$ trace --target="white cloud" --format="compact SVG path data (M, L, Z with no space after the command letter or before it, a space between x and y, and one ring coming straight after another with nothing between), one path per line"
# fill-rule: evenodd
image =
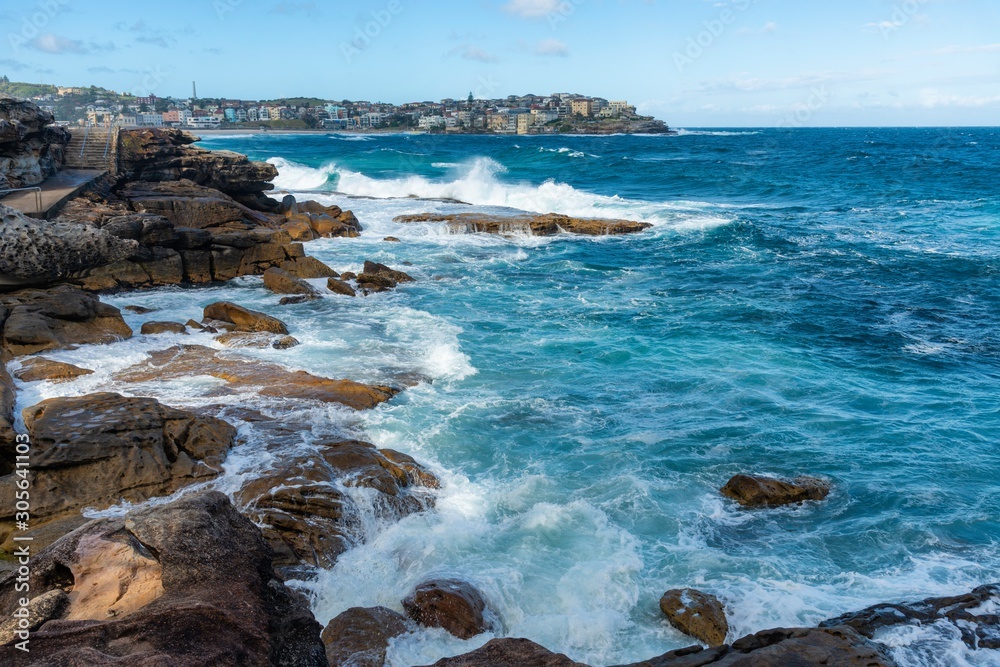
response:
M923 90L920 94L920 106L931 109L944 107L977 108L988 106L1000 105L1000 95L988 96L981 96L973 95L967 96L942 94L934 90Z
M547 16L557 11L561 4L561 0L511 0L502 8L509 13L526 18L538 18Z
M34 49L47 53L54 54L62 54L69 53L84 54L88 52L88 48L80 41L49 33L40 35L28 43Z
M448 56L457 56L464 59L486 63L495 63L499 61L497 57L473 45L467 44L462 44L448 52Z
M563 42L557 39L546 39L538 43L535 48L535 54L540 56L561 57L565 57L569 55L569 50L567 45Z

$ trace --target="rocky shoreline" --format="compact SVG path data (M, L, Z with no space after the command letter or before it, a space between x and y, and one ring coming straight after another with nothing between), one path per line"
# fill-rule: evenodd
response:
M227 300L207 305L200 320L183 322L137 307L144 336L209 334L223 350L170 340L121 370L98 393L51 398L30 406L17 403L18 392L31 383L72 381L95 371L50 359L45 354L84 345L120 345L135 334L118 309L100 300L100 294L163 287L217 285L241 276L260 276L287 308L316 299L346 299L394 289L415 281L408 273L370 261L360 274L340 273L307 255L304 244L318 238L354 238L363 230L354 214L334 206L268 198L276 170L235 153L207 151L194 146L194 136L174 130L138 130L122 133L116 171L68 204L55 223L36 222L0 204L0 267L12 288L0 292L0 551L0 659L4 664L382 666L392 639L422 627L438 627L462 639L505 632L489 598L467 581L437 578L421 582L395 607L351 608L321 628L304 597L283 582L309 578L363 539L355 490L366 494L381 519L390 521L433 510L440 482L430 469L403 453L317 429L300 415L322 405L355 412L372 409L405 391L405 382L371 384L298 372L239 352L248 348L292 349L299 343L279 313L262 313ZM659 602L665 622L702 643L629 666L894 665L878 634L890 626L949 623L972 649L1000 648L999 584L958 596L905 604L885 604L829 620L814 628L778 628L739 638L731 636L724 601L696 589L668 590ZM605 235L643 232L649 225L630 221L584 220L552 215L505 217L412 215L402 222L444 222L465 232ZM720 484L720 494L750 512L788 504L824 502L830 483L810 477L781 480L747 474ZM247 392L274 401L270 414L231 404L180 409L145 394L154 383L196 377L217 379L220 392ZM436 665L582 666L525 639L499 638L470 653L439 661ZM30 436L32 476L31 572L26 580L16 569L17 432ZM210 488L251 431L271 464L225 494ZM31 131L0 130L17 154L30 154L39 136L49 136L45 113L19 104L17 122ZM123 506L123 501L136 507L90 521L83 513ZM16 646L31 631L30 657ZM326 292L307 280L327 280Z

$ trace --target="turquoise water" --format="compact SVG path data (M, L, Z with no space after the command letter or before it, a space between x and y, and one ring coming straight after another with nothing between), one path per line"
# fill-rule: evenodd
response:
M668 587L695 586L725 599L734 637L778 625L809 624L880 601L956 593L1000 578L1000 455L1000 129L689 131L675 137L236 136L202 142L277 164L281 189L354 210L366 229L361 238L314 241L307 250L342 271L371 258L411 272L419 281L394 293L354 301L337 298L280 312L304 345L292 353L295 367L367 381L418 377L422 383L361 419L366 438L427 460L446 481L436 513L369 528L366 541L310 586L321 622L355 604L395 607L416 581L439 573L469 578L487 594L503 635L525 636L594 665L644 659L692 642L663 623L656 602ZM450 234L441 225L394 225L398 213L471 210L458 204L407 199L410 195L466 201L477 210L517 209L646 220L656 225L648 234L615 238L507 238ZM736 472L823 476L835 490L824 503L767 512L743 512L718 496L717 488ZM885 636L904 664L1000 665L997 652L968 653L946 631ZM389 653L393 665L415 664L479 646L428 630L399 640ZM272 298L254 279L239 281L234 300L268 306ZM197 312L188 295L166 291L162 298Z

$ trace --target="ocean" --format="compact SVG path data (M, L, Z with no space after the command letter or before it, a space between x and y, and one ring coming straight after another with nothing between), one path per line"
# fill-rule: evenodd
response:
M678 136L213 135L202 146L234 150L279 167L278 189L355 211L366 231L358 239L314 240L306 250L339 271L358 271L366 258L410 272L419 282L390 293L355 299L334 297L281 310L257 277L197 291L174 288L113 297L111 303L168 307L182 321L219 297L266 310L286 321L302 347L252 353L324 376L414 385L391 402L365 414L324 407L301 417L413 455L443 479L436 510L386 525L372 516L362 522L355 547L315 580L295 584L311 595L321 624L352 606L399 605L416 583L434 575L465 578L483 591L503 635L526 637L595 667L645 659L695 642L667 626L657 604L666 589L693 586L725 600L733 638L775 626L805 626L876 603L961 593L1000 577L1000 129L766 129L681 131ZM620 237L505 237L449 233L445 225L392 223L402 213L511 210L644 220L656 225L647 233ZM717 490L740 472L828 478L835 489L825 502L765 511L741 511ZM1000 651L968 651L952 627L929 626L881 634L902 666L1000 665ZM424 630L395 640L388 657L392 667L422 664L479 647L490 635L463 642L440 630ZM81 393L164 343L156 340L53 356L102 365L99 374L75 383ZM221 485L233 489L266 464L245 425L250 442L234 452ZM210 384L186 381L159 386L164 401L182 406L219 402Z

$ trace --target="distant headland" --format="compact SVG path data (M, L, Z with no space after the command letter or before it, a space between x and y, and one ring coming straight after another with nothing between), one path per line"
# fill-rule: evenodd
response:
M222 98L199 98L194 87L190 98L159 97L153 94L137 96L97 87L72 87L12 82L5 76L0 78L0 93L28 99L52 113L60 124L81 126L170 127L198 130L289 131L422 132L442 134L499 134L522 135L568 134L663 134L672 132L666 123L652 117L640 115L628 101L568 93L514 96L496 99L479 99L470 94L467 99L413 102L399 105L379 102L322 99L309 97L268 100L242 100Z

